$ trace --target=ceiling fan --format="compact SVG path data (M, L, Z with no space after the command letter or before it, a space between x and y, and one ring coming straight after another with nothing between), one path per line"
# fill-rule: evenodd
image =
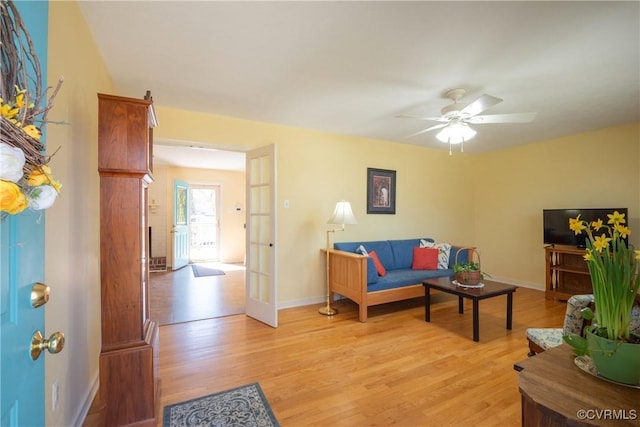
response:
M451 99L454 103L442 108L440 117L427 117L408 115L402 115L398 117L415 118L420 120L442 122L408 136L413 137L433 130L442 129L436 136L437 139L450 145L450 155L452 144L460 144L474 137L477 132L468 124L523 123L527 123L533 121L537 113L521 113L486 115L479 114L504 100L485 94L465 106L459 102L466 94L466 89L457 88L446 91L445 97Z

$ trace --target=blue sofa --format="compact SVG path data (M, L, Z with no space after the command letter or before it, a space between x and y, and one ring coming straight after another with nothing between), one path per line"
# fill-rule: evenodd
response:
M329 254L329 285L330 299L334 300L334 295L338 294L355 302L359 305L359 320L365 323L367 319L367 308L374 305L424 296L422 281L431 278L454 276L453 267L458 251L463 250L458 256L458 262L466 262L468 258L468 248L459 246L451 246L447 267L433 270L416 270L412 269L414 247L420 247L420 238L413 239L352 242L336 242ZM386 269L386 276L379 276L372 258L358 253L358 248L362 245L368 252L375 251L380 261ZM422 240L433 242L429 237Z

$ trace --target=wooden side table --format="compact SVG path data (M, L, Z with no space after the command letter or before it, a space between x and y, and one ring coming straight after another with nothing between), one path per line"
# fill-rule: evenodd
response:
M567 344L561 345L516 363L513 368L519 372L518 382L522 400L522 426L640 426L640 389L619 385L597 377L583 371L575 365L573 351Z

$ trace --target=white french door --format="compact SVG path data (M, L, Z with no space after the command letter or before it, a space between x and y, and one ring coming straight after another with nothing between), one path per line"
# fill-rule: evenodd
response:
M277 311L276 231L275 227L276 221L276 153L275 144L247 152L246 163L247 195L247 228L246 293L246 314L273 327L277 327L278 320Z

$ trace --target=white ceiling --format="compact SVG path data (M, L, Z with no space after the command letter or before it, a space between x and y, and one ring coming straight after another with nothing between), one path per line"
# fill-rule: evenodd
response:
M240 171L245 171L245 153L207 148L203 148L195 146L169 145L155 142L153 148L154 164L195 168Z
M465 152L479 153L634 122L640 120L640 2L580 2L437 2L357 1L353 2L305 1L298 2L140 1L79 1L80 6L120 96L142 96L150 89L156 105L399 142L447 150L431 131L409 139L409 135L436 123L396 117L400 114L439 115L441 108L451 103L442 97L445 90L461 86L469 92L462 102L467 103L486 93L505 100L484 113L491 114L538 112L535 122L524 124L486 124L474 126L479 134L465 145Z

